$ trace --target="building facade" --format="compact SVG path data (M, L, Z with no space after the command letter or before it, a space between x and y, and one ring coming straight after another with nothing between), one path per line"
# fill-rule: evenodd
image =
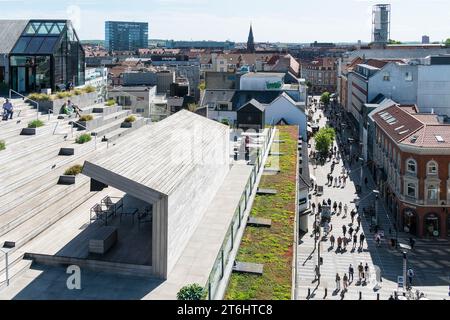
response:
M45 89L57 90L70 84L77 87L85 84L85 53L71 22L67 20L1 20L0 29L4 32L0 33L0 41L1 45L0 50L0 73L4 84L9 88L21 93L38 92Z
M337 78L336 59L332 57L325 57L321 58L318 58L311 61L301 60L301 78L305 79L310 85L310 92L314 94L320 94L326 91L333 93L337 91Z
M374 156L375 174L377 183L384 202L387 207L395 217L397 225L400 230L419 237L430 238L450 238L450 125L443 122L441 116L417 113L417 109L413 106L399 105L395 104L388 107L380 108L372 112L370 116L375 126Z
M105 21L105 46L106 50L111 51L135 51L139 49L148 48L148 42L149 30L148 23L140 22L127 22L109 21Z

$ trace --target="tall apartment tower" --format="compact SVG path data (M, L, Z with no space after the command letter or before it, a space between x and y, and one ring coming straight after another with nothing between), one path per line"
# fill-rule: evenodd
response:
M129 22L109 21L105 21L105 48L109 51L134 51L138 49L148 49L148 44L149 32L148 23L136 22Z
M391 4L378 4L373 6L372 15L372 44L383 45L388 44L390 39L390 34L391 12Z

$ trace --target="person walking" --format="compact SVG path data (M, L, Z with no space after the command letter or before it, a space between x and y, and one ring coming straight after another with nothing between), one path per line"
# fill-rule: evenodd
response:
M377 246L380 247L381 240L381 236L377 233L375 237L376 239Z
M346 248L348 244L348 238L344 237L343 240L344 251L348 250Z
M360 248L362 251L364 244L365 236L362 232L360 235Z
M348 232L350 236L351 239L354 231L354 230L350 225L350 229L349 227Z
M338 178L336 177L334 177L334 186L337 187L337 182Z
M358 240L358 239L356 232L353 236L353 249L356 249L356 247Z
M348 268L350 282L353 282L354 278L354 269L352 265L353 264L350 264L349 269Z
M409 241L411 249L412 251L414 249L415 241L411 236L409 239Z
M328 206L331 206L332 201L331 200L329 197L327 202L328 204Z
M347 291L348 286L348 282L349 280L347 275L345 272L343 279L343 283L344 291Z
M337 240L337 244L338 246L337 248L339 252L342 250L342 241L343 241L341 237L339 236Z
M344 206L344 215L346 218L348 210L348 206L346 203Z
M337 209L337 203L338 202L334 201L333 206L334 211L338 210Z
M340 290L340 281L341 279L338 273L337 272L335 280L336 282L336 292L339 292Z
M414 273L413 269L410 268L407 272L407 274L409 281L409 286L412 287L413 281Z
M358 272L359 282L361 282L363 277L364 268L362 262L360 262L360 264L358 266Z
M335 242L335 238L333 234L332 236L331 234L330 239L331 248L334 248Z
M346 225L343 225L342 228L343 234L345 238L347 232L347 228Z
M356 214L356 213L352 208L351 214L350 212L351 220L352 226L354 222L354 218Z
M366 263L364 269L365 279L365 281L366 283L368 278L369 280L369 268L368 263Z
M342 202L339 202L338 209L339 207L339 212L342 213L342 209L343 207Z
M359 229L361 226L361 217L358 215L357 219L358 227Z
M312 208L312 213L315 214L316 203L315 205L314 201L311 206Z

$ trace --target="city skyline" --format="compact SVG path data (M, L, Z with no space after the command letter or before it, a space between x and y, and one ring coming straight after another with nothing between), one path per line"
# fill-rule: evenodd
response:
M135 6L127 6L123 1L115 0L109 1L106 9L104 1L80 0L55 2L48 0L41 0L38 8L34 8L36 2L29 0L0 0L0 4L4 9L3 19L59 18L72 20L81 39L86 40L97 40L104 39L104 22L108 20L149 22L149 39L200 40L206 40L246 42L249 25L253 24L256 42L272 42L305 43L316 41L323 42L355 42L359 40L369 43L371 36L371 7L380 1L364 0L345 0L339 1L323 0L312 3L303 1L286 0L283 6L277 5L277 10L267 10L274 4L267 0L258 1L258 5L253 1L242 3L232 0L226 2L220 1L192 0L187 1L177 0L154 0L148 1L134 0ZM392 4L392 22L391 39L403 41L420 41L423 35L429 35L432 41L442 41L450 37L450 19L447 13L450 11L450 3L442 0L433 0L425 2L418 0L396 0L388 2Z

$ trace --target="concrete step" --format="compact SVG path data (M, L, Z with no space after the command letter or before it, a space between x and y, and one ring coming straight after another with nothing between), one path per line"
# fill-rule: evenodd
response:
M16 247L10 252L12 253L20 249L26 244L66 215L95 195L96 193L90 191L90 185L88 180L71 193L70 197L63 197L52 203L45 209L27 220L6 234L0 237L0 242L7 241L12 241L16 243ZM0 259L0 274L4 271L3 255Z
M0 236L3 236L26 221L43 211L57 199L70 198L72 193L73 193L83 186L89 183L90 179L87 177L81 175L77 177L77 181L75 185L68 186L58 185L54 185L53 188L48 189L46 193L22 203L13 209L7 211L6 213L4 210L0 216Z
M121 111L113 113L107 115L93 114L94 119L86 123L86 127L88 131L95 131L110 124L120 119L124 120L127 116L131 114L131 112L127 110L123 111ZM74 126L79 128L80 129L84 129L83 127L79 126L77 122L74 122Z
M102 138L109 133L121 128L121 126L124 121L125 117L121 117L123 118L119 118L114 121L97 128L96 129L92 131L92 135Z
M115 142L121 138L129 134L145 125L145 119L143 118L138 118L134 123L132 128L121 128L121 127L113 131L112 131L105 135L107 140L111 143Z
M0 187L0 194L2 195L15 190L23 185L48 174L52 171L59 168L67 168L71 165L83 160L87 158L82 155L76 155L72 157L64 157L56 155L55 157L43 163L35 165L26 169L22 170L20 174L7 174L2 177L2 184Z

